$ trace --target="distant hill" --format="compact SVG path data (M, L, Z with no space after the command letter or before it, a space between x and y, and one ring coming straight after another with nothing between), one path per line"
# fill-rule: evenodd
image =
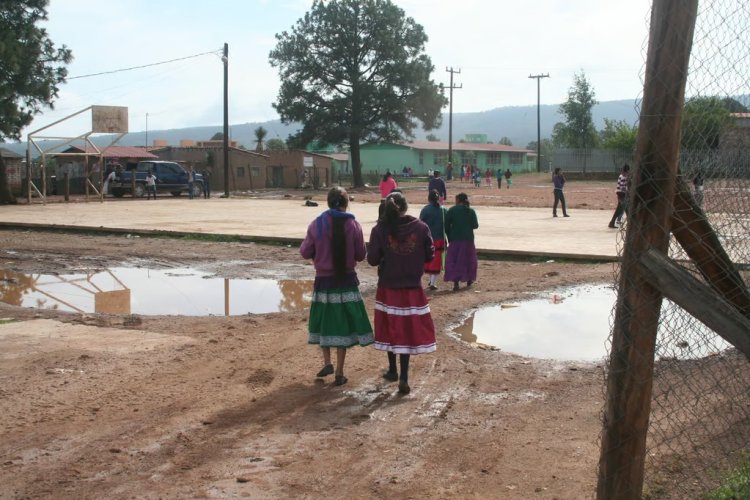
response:
M507 136L515 146L526 146L529 142L537 140L537 105L524 106L502 107L482 112L453 113L453 139L456 143L467 134L487 134L489 140L496 143L502 136ZM285 139L300 128L300 124L284 125L278 120L230 125L230 138L250 149L254 148L254 129L262 125L269 132L267 139L276 138ZM635 123L638 117L635 100L603 101L593 108L592 113L597 129L603 128L605 118ZM208 140L217 132L222 132L222 125L162 130L148 130L148 143L156 139L165 140L171 145L178 145L181 139L195 140ZM555 124L563 119L558 113L559 105L541 105L540 110L541 135L544 139L550 137ZM416 135L416 139L425 139L427 134L431 133L444 141L448 141L448 114L444 112L442 128L428 132L419 129ZM136 146L146 145L146 131L130 133L120 140L119 145ZM4 144L3 147L21 153L25 152L25 143ZM106 138L99 138L103 144Z

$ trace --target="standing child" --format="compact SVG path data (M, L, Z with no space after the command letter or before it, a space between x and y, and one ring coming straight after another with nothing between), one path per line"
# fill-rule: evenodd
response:
M399 393L409 394L408 374L410 355L434 352L436 348L435 331L427 298L421 284L424 264L433 260L434 250L429 228L424 222L406 214L408 206L402 193L392 193L386 198L384 214L372 230L368 246L367 259L369 264L378 266L378 281L375 310L375 347L388 353L389 367L383 378L392 381L399 380ZM396 364L396 354L399 354L401 371L399 376Z
M608 226L610 228L616 228L617 226L622 224L622 217L626 210L629 187L630 181L629 176L630 166L626 163L622 168L616 185L617 206Z
M492 184L492 172L490 168L488 167L485 172L485 183L488 188L491 188Z
M563 190L566 180L560 168L555 168L552 178L554 199L553 208L553 217L557 217L557 211L558 203L560 203L562 209L563 217L569 217L566 210L566 204Z
M355 269L356 263L364 260L366 252L362 229L353 214L347 212L348 194L341 187L334 187L328 192L327 201L329 209L321 214L309 225L306 236L300 248L302 258L313 259L316 273L308 327L308 343L321 345L325 365L316 375L321 378L334 373L330 349L334 346L337 350L337 362L335 370L335 385L344 385L347 381L344 372L346 349L356 345L366 346L373 342L373 331L358 287L359 282Z
M435 251L434 258L429 262L424 264L424 272L429 275L429 290L437 290L436 281L442 269L442 258L445 245L444 222L446 209L441 207L440 198L439 193L435 190L430 190L428 196L428 204L421 209L419 219L426 223L430 230L434 245Z
M513 175L510 169L506 169L505 173L504 174L506 181L506 188L508 189L511 187L512 183L512 175Z
M146 178L147 201L151 199L152 194L155 201L156 197L156 178L151 170L149 170L146 176Z
M453 291L458 291L460 282L464 280L469 288L477 278L478 261L474 238L474 230L478 228L478 221L475 210L471 209L468 197L465 193L459 193L456 197L454 206L447 211L445 221L445 231L449 244L447 253L444 279L447 283L452 280L454 284Z
M187 174L187 178L188 188L189 199L193 199L194 197L194 185L195 175L192 164L188 168Z

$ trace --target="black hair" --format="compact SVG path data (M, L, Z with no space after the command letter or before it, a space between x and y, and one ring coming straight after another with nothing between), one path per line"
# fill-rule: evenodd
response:
M346 243L344 227L346 220L344 217L332 217L332 254L335 278L342 279L346 276ZM329 208L342 211L346 210L349 200L347 192L341 187L335 186L329 190L327 197L327 203Z
M622 171L625 172L629 172L630 168L629 164L625 163L622 168Z
M391 173L388 169L381 180L386 181L386 180L393 175Z
M398 220L402 213L408 209L408 203L402 193L398 192L393 192L384 200L384 209L381 221L388 227L390 235L395 238L397 237L398 225Z
M470 206L468 195L462 192L456 195L456 202L464 205L468 207Z
M561 173L561 169L562 168L558 167L554 169L554 175L559 175Z
M439 206L439 194L437 190L433 189L429 191L428 196L428 202L436 206Z

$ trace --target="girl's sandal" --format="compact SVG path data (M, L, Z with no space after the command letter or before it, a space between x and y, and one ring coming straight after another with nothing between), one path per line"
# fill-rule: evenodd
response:
M334 368L332 364L327 364L317 373L316 377L317 377L321 378L334 373Z
M341 375L342 376L336 376L335 379L334 385L338 386L346 384L348 380L345 376Z

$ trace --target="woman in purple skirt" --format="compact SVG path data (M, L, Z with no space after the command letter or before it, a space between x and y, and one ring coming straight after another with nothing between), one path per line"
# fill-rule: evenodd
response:
M445 217L445 231L449 244L446 256L444 281L448 282L452 281L454 284L453 291L458 291L460 281L466 282L468 288L476 281L478 264L476 248L474 242L474 229L478 229L478 221L476 213L471 207L466 193L460 193L455 197L455 205L448 210Z

